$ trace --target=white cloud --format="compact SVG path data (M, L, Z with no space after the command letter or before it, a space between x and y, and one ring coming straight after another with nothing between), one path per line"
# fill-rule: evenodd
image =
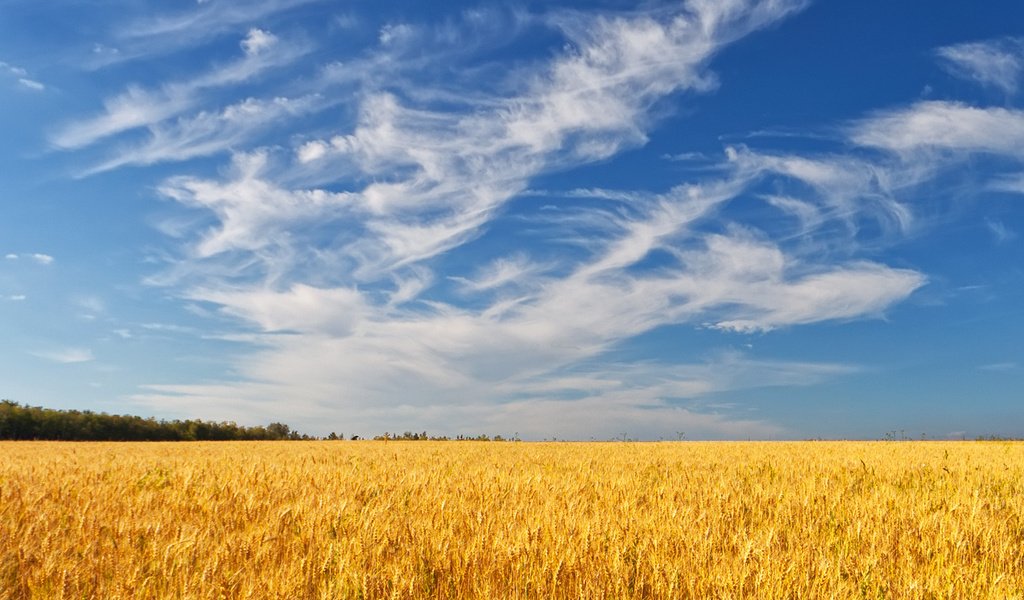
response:
M47 254L39 253L32 253L19 255L15 253L7 253L4 258L11 261L18 260L22 258L31 260L43 266L49 266L55 262L55 258Z
M149 165L162 162L183 160L222 152L248 141L265 129L279 125L287 120L319 109L324 103L317 95L298 98L274 98L270 100L260 100L249 98L213 113L203 111L192 116L147 125L149 138L142 144L122 148L116 156L85 171L80 175L90 175L130 165Z
M27 296L22 294L16 294L18 295L13 295L7 296L7 299L11 301L23 301L27 299Z
M776 279L782 274L768 274L768 281L748 281L749 288L733 290L741 307L734 312L748 315L744 317L726 319L715 324L716 328L747 332L768 330L779 327L839 319L848 319L881 314L886 308L906 298L925 283L925 278L915 271L895 269L872 263L861 263L834 268L829 272L807 276L791 281Z
M27 76L27 71L23 68L12 65L6 62L0 61L0 72L18 77L23 77Z
M849 366L728 359L703 364L609 365L608 353L638 335L664 327L709 327L750 333L826 321L878 317L927 282L923 274L857 258L856 231L845 237L842 257L792 244L786 235L828 243L838 225L874 219L896 234L910 229L915 219L900 194L928 179L928 169L893 165L894 158L766 154L735 147L704 179L660 193L593 189L564 195L591 205L572 210L502 213L507 203L523 194L536 176L597 161L644 143L665 98L684 92L707 92L716 86L706 64L727 43L798 10L803 2L727 2L688 2L683 10L590 17L568 12L552 18L569 41L563 53L516 73L489 95L458 87L403 95L420 80L395 81L389 94L371 86L362 91L355 127L318 136L297 135L288 174L274 173L270 151L235 152L232 170L221 178L173 177L160 186L161 193L184 206L207 211L213 225L197 229L167 280L185 289L182 295L245 323L256 351L233 364L239 380L203 385L152 386L137 400L197 410L214 419L244 412L277 418L283 397L296 425L321 423L326 415L344 415L352 427L367 428L391 419L397 427L480 430L487 422L570 436L603 435L615 419L648 435L663 429L701 429L711 435L763 435L779 428L738 414L714 414L680 406L678 401L745 386L810 384L849 372ZM786 234L757 230L730 211L731 203L752 193L789 218ZM503 256L480 266L479 247L490 248L487 227L500 219L511 242ZM293 189L287 178L326 181L330 188ZM873 140L878 117L859 124L856 133ZM785 183L786 193L761 194L772 183ZM419 101L444 96L446 103Z
M277 44L278 38L270 32L257 28L251 28L246 37L240 44L241 47L247 55L255 55L264 52Z
M924 280L919 274L861 262L802 275L774 245L745 238L690 233L687 226L710 214L739 189L732 183L684 188L653 200L643 216L626 222L603 251L562 278L546 278L522 256L493 263L463 288L483 293L513 281L526 291L472 310L435 302L426 310L396 310L396 303L376 304L370 293L348 288L325 289L296 284L280 292L260 287L193 291L190 298L214 303L268 332L292 331L292 336L261 336L259 343L264 349L237 366L245 382L212 386L174 386L170 403L216 396L223 407L228 393L262 404L260 398L291 386L291 396L310 415L337 409L349 415L402 402L409 403L409 417L429 420L432 410L458 414L501 401L498 411L526 428L535 409L574 411L577 407L604 408L651 429L645 415L659 414L670 422L722 433L733 420L719 417L709 422L671 406L671 398L688 398L740 385L742 373L732 366L680 378L688 370L674 363L651 370L621 369L619 373L579 376L580 362L594 360L623 340L661 326L693 322L709 315L719 316L718 327L746 331L877 314L913 291ZM761 375L742 385L794 385L843 372L834 368L777 364L763 367ZM704 242L706 249L677 253L680 265L656 273L630 274L630 269L656 248L671 249L681 234ZM566 392L587 399L578 404L557 399ZM579 430L564 426L558 435L578 435ZM803 380L786 372L819 373ZM453 396L466 399L466 405L451 406ZM602 430L587 420L591 435ZM160 394L146 394L151 402Z
M178 37L183 42L216 34L239 25L259 20L264 17L309 3L314 0L250 0L238 2L201 2L201 7L194 10L188 10L174 16L162 15L149 17L124 28L121 33L125 38L156 38L166 36Z
M811 231L821 224L825 218L820 209L814 204L810 202L786 196L771 194L763 196L765 202L779 210L792 216L800 222L802 231Z
M34 91L44 91L47 87L42 83L29 77L28 71L23 68L0 60L0 75L6 75L14 78L21 87Z
M856 124L850 133L851 140L858 144L903 153L932 150L997 153L1024 158L1024 111L997 107L975 107L956 102L928 101L918 103L906 108L881 112Z
M306 163L315 161L321 158L327 154L329 148L328 144L320 140L312 140L300 146L296 153L298 160L302 163Z
M42 91L46 89L46 86L42 83L38 81L32 79L24 78L19 78L18 83L22 86L28 89L35 91Z
M529 380L470 388L432 384L414 389L375 374L381 368L393 377L406 375L400 369L391 371L389 362L369 371L358 370L369 361L350 366L347 359L325 360L324 347L317 345L302 355L315 362L305 373L316 378L308 385L296 388L276 370L270 376L232 385L154 385L135 397L135 401L213 418L229 418L232 411L247 410L256 422L272 419L280 410L270 398L289 397L289 421L313 431L330 428L323 423L345 422L345 431L369 436L387 430L426 429L432 432L510 434L521 431L530 438L609 439L626 435L646 439L675 438L678 431L686 431L689 437L731 438L780 436L786 432L774 423L730 410L709 410L693 407L690 399L714 392L777 386L811 385L822 380L855 372L851 367L837 364L760 361L736 354L725 354L702 363L669 365L650 363L626 366L604 365L598 372L581 371L554 378ZM338 386L337 381L355 377L355 386ZM328 364L341 371L335 378L325 378L333 370L322 368ZM364 386L367 377L374 378L376 387ZM272 350L264 358L269 366L276 351Z
M118 39L118 48L94 54L90 67L99 68L125 61L171 53L187 49L225 35L233 35L244 26L265 20L269 17L318 0L241 0L233 2L210 1L198 2L194 7L171 14L153 14L152 10L146 11L146 17L128 22L116 22L114 33Z
M153 93L131 85L124 93L104 101L104 113L94 118L69 124L52 136L51 141L57 146L64 149L72 149L86 146L106 137L128 130L158 122L177 114L193 104L194 99L185 94L176 93L172 96Z
M482 268L473 279L455 276L449 277L462 284L465 289L474 292L497 289L512 285L521 285L534 278L535 274L543 270L543 266L532 263L526 256L521 254L505 258L500 258Z
M1016 92L1019 86L1021 73L1024 69L1024 40L1017 38L1005 38L983 42L965 43L943 47L937 50L937 54L942 60L942 65L953 75L976 82L984 86L994 87L1008 94Z
M256 153L248 155L235 155L231 181L223 183L187 177L177 177L166 181L159 191L165 196L187 206L205 209L213 212L219 220L219 226L205 232L196 242L192 251L196 257L205 258L235 250L260 252L272 247L282 248L288 245L291 230L297 234L305 223L315 223L320 219L329 219L350 209L353 199L351 194L327 192L323 190L293 191L282 189L260 178L267 161L266 153Z
M149 322L151 323L142 323L139 327L151 331L165 332L183 334L197 334L201 331L191 327L165 323Z
M108 137L141 127L151 127L199 105L202 101L202 92L247 81L270 69L289 64L308 50L304 44L286 43L263 31L259 41L254 41L251 33L242 43L246 51L242 58L215 68L190 80L167 83L155 90L147 90L137 86L130 86L121 94L105 100L103 112L95 117L66 124L49 137L56 147L63 149L75 149L88 146ZM266 52L261 50L269 45L272 38L275 52ZM254 52L250 52L245 42L253 43ZM209 118L206 113L200 113L195 119ZM224 112L232 110L229 106Z
M757 153L745 147L727 147L727 158L736 168L747 173L752 177L782 177L802 184L807 187L798 191L801 197L770 195L764 197L768 203L798 218L803 228L793 234L804 233L833 219L842 222L848 236L854 236L859 228L859 222L866 219L872 220L885 234L895 235L907 233L914 225L914 216L910 206L899 199L902 194L932 177L931 169L925 164L907 164L893 165L888 161L874 162L847 155L829 155L815 156ZM847 239L839 240L833 235L832 243L839 241L846 243Z
M90 350L81 348L70 348L65 348L48 351L34 352L31 354L37 357L54 362L65 364L88 362L94 360L94 356Z
M685 90L700 92L711 90L714 81L705 71L706 63L721 47L751 31L780 19L805 5L801 1L719 4L692 2L679 14L586 17L570 12L554 21L568 36L572 48L530 77L522 77L515 95L474 100L478 93L467 95L465 112L444 112L408 106L393 94L370 94L362 103L359 123L351 134L306 142L296 151L300 162L321 164L323 168L348 172L352 166L368 178L379 180L360 191L364 204L376 217L366 225L379 236L361 240L351 253L363 257L368 273L426 260L474 238L496 209L525 188L529 177L548 171L607 158L621 149L642 144L651 121L651 109L661 98Z
M95 56L113 58L120 55L120 50L114 47L110 47L100 43L95 43L92 48L92 52Z
M401 42L414 35L415 29L407 24L389 24L382 27L378 36L379 42L383 45L388 45Z
M270 332L289 331L300 333L324 334L341 336L348 335L364 316L366 309L362 295L355 289L342 288L334 289L322 289L297 283L285 292L278 292L271 290L195 290L189 294L191 299L214 303L221 306L223 312L255 323L264 331Z

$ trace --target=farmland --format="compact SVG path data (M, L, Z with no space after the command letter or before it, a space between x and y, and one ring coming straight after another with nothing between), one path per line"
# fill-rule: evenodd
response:
M104 443L0 442L0 598L467 598L948 597L1003 598L1024 596L1024 444L1007 442L578 443L311 442Z

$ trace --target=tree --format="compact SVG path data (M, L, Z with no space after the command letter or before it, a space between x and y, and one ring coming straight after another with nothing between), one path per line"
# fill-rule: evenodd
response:
M267 426L266 430L269 435L270 439L274 439L278 440L289 439L291 431L289 426L285 424L277 422L274 422Z

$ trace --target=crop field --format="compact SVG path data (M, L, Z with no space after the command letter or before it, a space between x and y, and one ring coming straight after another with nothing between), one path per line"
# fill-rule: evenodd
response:
M817 598L1024 598L1024 444L1004 442L591 443L375 442L84 443L0 442L0 599L45 598Z

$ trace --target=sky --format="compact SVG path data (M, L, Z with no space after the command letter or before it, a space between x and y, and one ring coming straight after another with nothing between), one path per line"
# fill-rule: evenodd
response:
M523 439L763 439L1024 436L1024 89L1024 5L1016 0L980 2L745 0L556 3L269 0L142 1L0 0L0 397L46 407L257 424L281 421L304 433L372 436L386 432L518 436Z

